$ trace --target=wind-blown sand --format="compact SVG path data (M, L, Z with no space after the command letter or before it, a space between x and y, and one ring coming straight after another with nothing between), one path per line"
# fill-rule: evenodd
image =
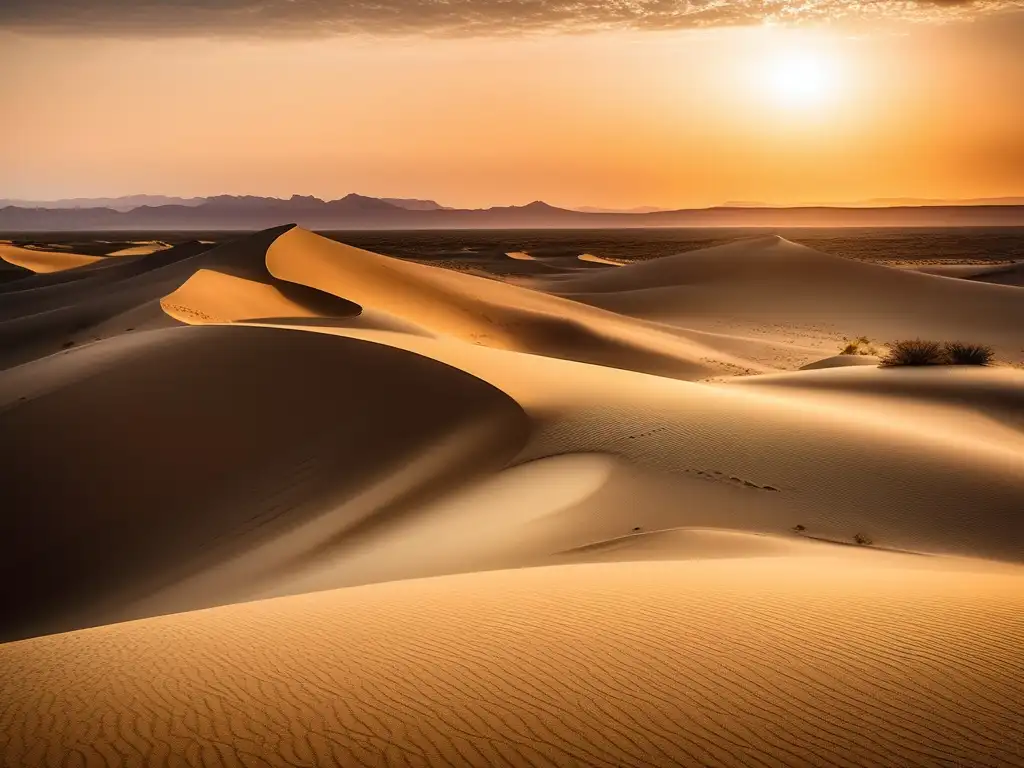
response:
M1024 727L1024 578L1014 576L911 571L814 559L798 562L759 559L561 567L385 584L167 617L0 647L5 699L6 761L58 766L72 752L95 764L179 759L197 764L338 765L844 765L1020 765L1024 757L1018 735Z
M845 261L772 237L631 265L496 258L538 268L526 284L391 259L284 226L213 248L198 243L11 280L0 286L0 336L9 340L0 375L0 617L0 765L54 765L1024 765L1024 372L1011 367L887 369L865 356L835 356L844 338L925 335L993 344L1004 363L1024 356L1024 289Z

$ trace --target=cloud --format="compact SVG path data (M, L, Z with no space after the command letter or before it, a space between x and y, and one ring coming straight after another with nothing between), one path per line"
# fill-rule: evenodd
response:
M45 33L153 35L159 36L220 34L307 35L356 33L399 34L426 32L449 35L491 34L545 30L582 31L608 28L662 29L749 24L767 21L794 22L849 19L902 18L909 20L943 20L974 17L1004 10L1024 8L1024 0L128 0L1 0L0 5L0 29Z

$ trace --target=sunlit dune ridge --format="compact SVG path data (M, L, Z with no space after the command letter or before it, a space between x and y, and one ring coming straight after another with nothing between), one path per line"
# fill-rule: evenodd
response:
M103 257L87 255L62 251L47 251L37 250L21 247L11 244L0 244L0 258L8 263L28 270L35 273L52 273L74 268L102 261Z

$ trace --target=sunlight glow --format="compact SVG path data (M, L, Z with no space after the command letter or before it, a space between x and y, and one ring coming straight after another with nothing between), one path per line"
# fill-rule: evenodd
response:
M836 96L840 85L838 68L835 61L820 53L785 51L764 63L763 84L770 98L782 105L790 107L807 107L820 105Z

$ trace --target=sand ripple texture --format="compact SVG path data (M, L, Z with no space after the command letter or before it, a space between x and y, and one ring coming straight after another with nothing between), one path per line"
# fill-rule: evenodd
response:
M0 764L7 766L691 766L1024 766L1024 578L1016 574L863 567L827 558L783 560L582 565L507 571L376 585L238 605L0 645Z

